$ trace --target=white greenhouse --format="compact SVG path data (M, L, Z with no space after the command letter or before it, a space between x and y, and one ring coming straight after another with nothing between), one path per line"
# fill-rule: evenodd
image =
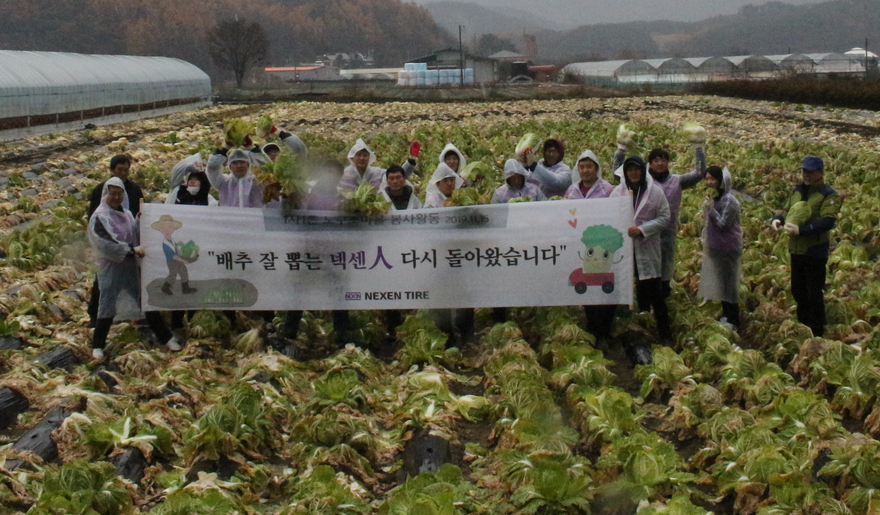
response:
M90 55L52 52L0 51L0 139L10 139L53 131L80 128L86 124L113 123L149 117L209 105L211 100L211 82L207 74L192 64L176 59L161 57Z

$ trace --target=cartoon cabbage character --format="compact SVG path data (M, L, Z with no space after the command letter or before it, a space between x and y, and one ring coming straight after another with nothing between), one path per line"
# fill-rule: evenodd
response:
M613 256L618 250L622 248L624 240L622 234L616 229L608 225L593 225L583 231L582 240L586 248L586 253L581 256L583 260L583 273L606 273L610 272L613 261Z

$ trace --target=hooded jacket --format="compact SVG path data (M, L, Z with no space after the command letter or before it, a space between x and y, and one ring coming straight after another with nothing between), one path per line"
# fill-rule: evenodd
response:
M626 159L623 168L628 164L633 163L638 165L642 168L643 181L637 185L630 185L627 180L623 180L611 193L609 197L634 196L634 226L638 227L642 234L633 239L633 244L636 264L639 280L643 280L661 277L661 258L660 233L668 226L670 215L669 205L663 192L646 170L644 163L641 158L634 156ZM638 189L637 194L631 191L631 187Z
M359 137L355 144L350 150L347 157L350 163L343 171L343 175L338 184L337 189L340 193L348 191L355 191L362 183L368 183L381 192L384 188L385 170L379 167L371 166L377 161L377 157L370 147ZM361 150L365 150L369 152L370 157L366 168L363 174L359 172L354 162L355 155ZM405 177L409 177L416 168L416 165L407 160L401 165L404 170Z
M565 198L572 199L607 198L615 187L602 178L602 169L596 156L591 150L586 150L578 157L577 164L586 159L595 163L598 168L596 181L586 193L584 194L581 188L581 181L579 172L577 166L571 172L571 185L565 193Z
M253 153L242 149L235 149L228 152L228 157L221 154L214 154L209 157L206 173L211 184L219 192L219 206L226 207L258 208L262 206L263 189L250 169L253 163ZM249 169L241 179L231 173L225 174L221 172L223 165L234 161L246 161Z
M784 208L783 213L773 217L785 223L785 216L793 205L800 201L806 201L811 207L811 215L808 221L799 227L799 234L790 236L789 249L791 254L803 255L822 258L828 258L830 249L830 232L835 226L837 217L842 205L842 201L836 191L826 184L823 179L809 186L802 182L796 185Z
M547 199L537 185L527 182L530 174L516 159L508 159L505 164L503 175L504 184L496 189L491 200L493 204L509 202L512 198L525 197L529 198L533 201L542 201ZM522 175L525 179L522 189L515 189L506 181L514 175Z
M437 183L446 178L451 177L455 177L455 184L454 189L458 189L464 184L464 180L445 163L440 163L432 176L426 189L426 199L424 205L425 208L438 208L445 207L445 202L447 198L438 188Z

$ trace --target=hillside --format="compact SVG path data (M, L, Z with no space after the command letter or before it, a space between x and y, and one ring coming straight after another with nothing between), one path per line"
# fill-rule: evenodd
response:
M448 1L426 3L424 6L438 25L453 34L457 34L458 26L462 24L464 33L468 36L488 34L505 35L521 34L525 31L532 32L544 31L555 26L552 22L524 11L513 9L488 8L472 3L467 3Z
M567 61L585 59L649 58L679 56L733 55L750 53L772 54L844 51L856 46L864 46L865 38L875 42L880 41L880 3L851 0L837 0L817 4L797 6L776 2L760 6L745 6L735 15L715 17L698 22L644 22L589 25L568 31L538 33L539 56L545 61Z
M6 0L0 3L0 18L5 22L0 34L0 49L60 51L107 54L157 55L184 59L215 75L210 58L202 41L205 33L219 20L233 18L247 22L260 21L270 40L270 63L281 65L312 61L319 54L341 52L372 52L379 66L393 65L451 43L450 36L435 24L427 10L417 5L393 0L254 0L245 4L231 0L129 0L123 3L112 0Z

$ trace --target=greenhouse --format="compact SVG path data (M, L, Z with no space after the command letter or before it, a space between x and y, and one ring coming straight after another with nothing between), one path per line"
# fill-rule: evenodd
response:
M685 58L686 61L693 65L696 69L693 80L699 82L705 81L726 80L730 79L736 72L737 68L728 60L722 57L700 57L696 58Z
M809 73L814 71L814 61L807 56L802 54L783 54L779 55L771 55L765 56L778 65L781 70L790 70L797 73Z
M854 56L837 53L813 53L807 55L815 64L815 69L816 73L864 73L865 70L864 61Z
M694 81L696 69L694 65L686 60L681 58L667 58L665 59L649 59L643 61L654 67L658 72L658 82L669 82L676 83Z
M0 51L0 139L10 139L62 129L73 129L85 124L113 123L160 115L210 104L211 82L207 74L192 64L176 59L161 57L91 55L51 52Z

